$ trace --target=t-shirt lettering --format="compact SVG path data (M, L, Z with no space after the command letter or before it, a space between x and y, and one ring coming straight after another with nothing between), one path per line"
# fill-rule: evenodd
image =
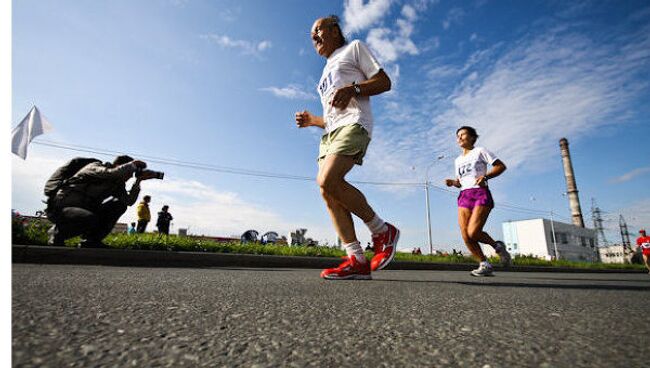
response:
M473 188L478 188L479 186L475 184L476 179L487 174L487 166L492 164L499 159L493 153L482 147L476 147L464 156L462 154L456 158L455 162L456 176L459 180L461 184L461 190Z

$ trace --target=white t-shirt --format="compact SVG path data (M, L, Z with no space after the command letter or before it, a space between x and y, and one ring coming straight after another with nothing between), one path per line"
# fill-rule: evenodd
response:
M473 188L479 188L479 186L475 184L476 179L487 174L487 168L488 164L491 165L498 159L493 153L482 147L475 147L464 156L462 154L455 159L455 164L456 176L459 180L461 185L461 190Z
M323 117L325 124L325 132L329 133L339 127L352 124L358 123L365 128L371 137L373 120L370 104L369 96L357 96L352 98L348 106L344 109L335 108L329 104L336 90L342 87L350 85L354 82L359 82L367 80L378 73L382 68L365 44L356 39L334 51L329 57L323 71L317 90L320 96L323 109Z

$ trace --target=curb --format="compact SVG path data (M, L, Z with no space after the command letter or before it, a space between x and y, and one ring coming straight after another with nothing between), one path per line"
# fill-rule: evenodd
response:
M148 250L100 249L23 245L12 245L12 263L58 264L95 265L131 267L161 267L194 268L227 267L272 268L297 268L320 269L338 266L340 258L236 254L218 253L186 252ZM499 266L494 266L496 271L522 272L600 273L645 273L645 270L584 269L558 267L516 266L506 269ZM394 261L385 269L392 270L444 270L467 271L474 269L476 264L430 263L426 262Z

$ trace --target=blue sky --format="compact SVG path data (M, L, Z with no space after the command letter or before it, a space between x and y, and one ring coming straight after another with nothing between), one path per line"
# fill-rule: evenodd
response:
M321 114L315 88L325 61L312 48L308 32L316 17L339 14L348 38L366 41L393 80L393 91L372 99L376 127L365 163L349 175L350 180L393 183L424 182L426 173L436 186L453 173L453 159L459 152L453 136L458 125L475 125L480 135L479 143L494 152L510 169L490 183L497 204L486 229L501 238L501 221L540 217L539 211L553 211L559 220L570 221L558 142L561 137L569 139L585 222L591 226L591 197L605 212L609 241L617 241L618 214L624 215L631 229L650 228L649 159L650 5L644 1L429 1L423 0L327 1L200 1L190 0L128 1L21 1L12 3L12 126L16 125L35 102L56 129L34 140L26 161L12 157L12 207L26 214L39 210L43 183L64 160L87 154L38 144L52 142L59 144L259 172L314 177L320 132L315 128L297 130L293 121L293 112L304 109ZM190 232L217 235L238 235L250 228L284 234L298 227L309 228L308 235L332 243L336 238L315 182L230 174L151 162L150 167L167 172L165 181L145 182L143 192L152 195L154 211L167 203L175 217L173 229L189 226ZM427 245L423 186L359 184L378 214L402 228L401 248ZM434 188L431 192L433 241L436 249L464 248L457 228L455 194ZM369 240L368 231L359 223L358 234L363 243ZM136 215L132 207L121 221L131 221Z

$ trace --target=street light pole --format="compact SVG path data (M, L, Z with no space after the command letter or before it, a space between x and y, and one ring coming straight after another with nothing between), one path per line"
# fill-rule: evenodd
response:
M425 190L426 210L426 214L428 231L428 235L429 253L431 256L433 253L432 236L431 228L430 211L429 190L429 182L427 177L427 181L425 183Z
M560 256L558 252L557 244L556 240L556 236L555 232L554 225L553 211L551 210L550 212L551 226L553 242L554 246L555 256L556 260L559 260Z
M425 194L426 212L427 228L428 234L429 254L432 255L433 253L432 235L431 228L430 210L429 187L429 169L435 164L444 158L445 158L445 154L440 154L442 155L438 155L436 161L432 162L427 168L425 172Z

